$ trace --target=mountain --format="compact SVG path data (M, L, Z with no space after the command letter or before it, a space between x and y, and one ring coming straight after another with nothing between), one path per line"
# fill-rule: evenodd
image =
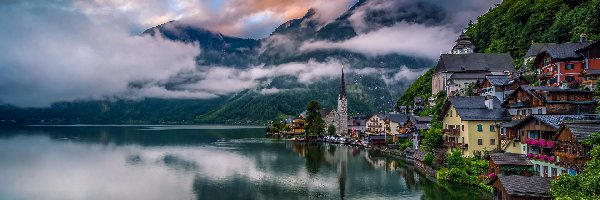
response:
M305 51L298 49L304 43L318 41L338 42L353 38L365 33L392 26L400 22L417 23L428 25L437 25L445 23L446 15L445 11L432 3L417 1L390 8L383 8L371 5L379 0L361 0L337 18L328 22L316 20L317 10L311 9L301 18L291 20L277 27L268 37L261 39L252 39L229 36L203 28L173 21L150 28L142 33L143 35L160 36L170 40L188 43L197 43L203 52L196 59L198 66L221 66L242 70L257 66L274 66L292 63L323 62L336 60L356 70L365 69L379 69L378 73L350 73L346 74L349 106L349 113L372 113L393 108L398 98L409 84L392 78L399 70L416 69L420 71L433 65L433 60L394 53L383 55L366 55L342 49L324 49ZM8 105L0 106L0 120L17 120L23 122L37 122L41 120L74 123L216 123L257 124L291 115L295 115L303 110L307 102L313 99L319 100L324 107L335 107L339 84L339 78L316 81L310 84L300 83L297 77L275 77L265 84L255 88L209 100L180 100L158 99L133 100L119 99L96 101L61 102L44 109L18 108ZM357 12L363 13L365 26L356 27L353 21ZM280 92L264 94L260 91L267 88L277 88ZM194 77L186 77L191 80L178 80L178 82L193 81Z

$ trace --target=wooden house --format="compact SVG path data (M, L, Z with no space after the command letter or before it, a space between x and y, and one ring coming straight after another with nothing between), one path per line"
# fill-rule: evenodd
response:
M594 133L600 131L600 120L582 120L580 121L565 121L563 125L560 128L555 138L557 144L554 150L554 153L558 158L560 165L568 169L568 173L572 175L576 174L582 171L585 163L591 159L590 151L592 147L584 144L583 141L588 138Z
M517 88L521 85L526 85L530 84L526 79L521 76L514 78L509 75L487 75L483 81L478 81L476 86L479 90L475 93L479 96L495 96L502 101Z
M584 90L574 89L562 89L557 87L541 86L535 86L521 85L512 93L508 96L502 104L508 111L515 120L524 119L526 116L534 114L542 115L546 114L553 115L568 115L589 114L593 114L596 106L596 102L592 100L593 92Z
M489 165L489 172L498 175L516 175L531 176L529 171L533 169L533 164L528 160L526 156L522 154L508 153L492 153L488 155Z
M597 42L590 42L585 40L585 37L582 36L579 43L546 44L542 49L533 62L534 66L538 68L540 85L545 86L558 86L562 84L567 84L573 86L579 85L583 80L582 71L586 69L591 70L596 70L600 69L600 44Z
M552 199L550 192L551 185L549 180L545 178L533 176L533 177L524 176L516 175L497 175L487 184L493 186L493 200L547 200Z

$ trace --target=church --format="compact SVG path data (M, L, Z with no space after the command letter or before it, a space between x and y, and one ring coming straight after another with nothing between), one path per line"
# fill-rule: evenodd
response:
M333 110L326 114L324 121L327 129L330 125L334 125L336 129L336 134L344 136L348 134L348 125L347 102L347 98L345 82L344 75L344 67L342 67L342 71L340 85L340 91L338 97L337 106L337 110Z

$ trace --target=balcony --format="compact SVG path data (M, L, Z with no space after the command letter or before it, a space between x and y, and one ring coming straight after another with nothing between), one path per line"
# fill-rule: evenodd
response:
M528 152L527 157L531 159L543 161L552 162L556 161L556 158L553 156L546 155L540 154L535 154L529 153Z
M460 130L455 128L456 129L443 129L444 133L445 134L449 135L458 136L460 135Z
M537 139L527 139L526 138L525 143L531 146L538 146L543 148L547 148L551 149L555 147L555 142L551 140Z

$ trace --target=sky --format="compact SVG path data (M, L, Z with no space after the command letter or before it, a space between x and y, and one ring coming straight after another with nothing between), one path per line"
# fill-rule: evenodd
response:
M275 66L258 65L242 70L236 70L221 66L197 66L193 58L202 53L197 44L187 44L166 40L159 37L139 36L143 30L173 20L192 26L202 27L228 35L247 38L265 38L278 26L288 20L302 17L310 7L318 11L314 19L324 24L332 21L354 4L357 0L2 0L0 4L0 62L0 104L10 104L22 107L46 107L55 102L66 101L107 99L182 98L209 99L267 85L271 79L282 76L295 76L299 82L309 84L318 80L338 78L341 62L334 60L323 62L288 63ZM454 1L422 0L437 5L449 13L446 21L435 25L408 23L403 22L369 32L362 21L364 10L356 10L351 18L353 26L360 36L341 42L309 41L296 45L299 51L310 51L320 49L344 49L370 56L398 53L435 60L439 53L450 49L454 40L467 23L488 10L497 0L458 0ZM411 81L425 70L413 70L403 67L383 79L389 81ZM373 8L383 9L409 5L419 0L370 0ZM169 87L165 86L174 79L192 75L198 82ZM262 88L261 94L272 94L282 90L278 88ZM367 72L380 73L382 69L355 69L355 73ZM288 41L280 38L276 41Z

